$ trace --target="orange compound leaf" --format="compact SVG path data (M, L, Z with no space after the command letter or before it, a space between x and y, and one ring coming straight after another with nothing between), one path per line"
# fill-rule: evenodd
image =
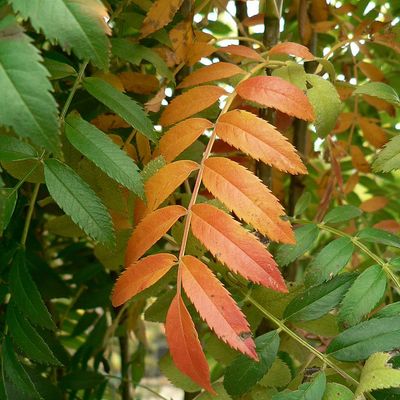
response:
M248 170L237 163L226 158L215 157L206 160L203 175L203 182L206 188L216 197L220 200L241 219L249 223L262 234L268 236L271 240L284 243L295 244L295 239L294 234L288 221L284 221L279 217L285 214L283 209L276 197L270 191L257 177Z
M259 160L280 170L293 174L306 173L307 171L295 149L282 134L266 121L257 117L253 114L242 110L234 110L222 115L219 119L215 127L216 133L222 140L239 149L253 158Z
M240 45L230 45L228 46L219 48L218 50L222 52L237 56L243 57L249 59L260 61L264 61L263 57L253 49L246 46Z
M195 382L209 392L215 394L210 382L209 369L206 359L201 347L200 342L191 317L180 295L177 293L170 306L167 315L165 324L166 336L170 351L171 356L178 369L188 376Z
M245 74L244 70L234 64L229 63L225 62L218 62L201 68L195 71L186 77L176 88L184 88L197 85L204 83L222 79L231 77L240 74Z
M114 307L120 306L134 296L153 285L155 283L167 273L177 262L177 258L173 255L164 253L160 253L146 257L130 265L120 276L115 284L112 296L112 303Z
M193 256L184 256L180 264L182 272L182 283L186 293L200 315L217 336L233 348L243 353L256 360L258 359L255 349L255 342L250 338L251 332L248 322L239 308L228 292L210 270L207 266Z
M181 5L184 0L156 0L151 7L144 20L141 29L141 37L145 37L154 32L157 31L166 25L171 21Z
M267 76L257 76L246 80L239 84L236 89L237 93L244 99L258 104L265 107L273 108L300 119L311 121L315 119L312 106L307 97L301 89L279 77Z
M293 42L283 42L285 43L280 43L272 47L268 53L268 55L281 54L285 54L300 57L306 60L311 60L315 58L313 54L309 50L307 47Z
M164 126L172 125L197 113L213 105L221 96L226 94L225 90L217 86L210 85L206 85L191 89L175 98L166 108L163 112L160 119L160 124Z
M224 212L210 205L204 204L197 204L192 207L192 219L191 228L193 233L213 255L227 266L230 270L241 275L251 281L280 292L287 292L287 288L278 268L271 255L257 239L256 237L247 231L236 221Z
M186 215L187 211L184 207L176 205L172 205L154 211L147 215L135 228L128 242L125 257L125 266L127 267L134 262L135 262L161 238L174 224L182 216Z
M210 128L214 125L206 119L202 118L191 118L180 122L166 132L159 141L159 149L155 152L154 156L162 155L167 163L172 161L202 135L205 130Z

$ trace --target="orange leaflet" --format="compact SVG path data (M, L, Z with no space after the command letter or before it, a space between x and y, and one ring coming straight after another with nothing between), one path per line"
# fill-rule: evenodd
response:
M310 52L308 48L304 46L297 43L291 42L283 42L285 43L280 43L272 47L268 53L268 55L279 54L286 54L298 57L300 57L306 60L310 60L314 59L314 55Z
M313 109L306 95L296 86L279 77L265 76L257 76L244 81L237 86L236 90L239 95L246 100L259 104L263 106L277 109L289 115L305 120L310 121L315 119Z
M164 126L171 125L203 110L209 107L217 101L222 95L226 94L225 90L217 86L207 85L191 89L181 95L177 96L167 107L163 112L160 119L160 124Z
M389 202L387 198L382 196L376 196L361 203L360 207L359 208L365 212L375 212L385 207L388 203Z
M225 62L218 62L201 68L195 71L186 77L176 88L184 88L197 85L208 82L222 79L231 77L238 74L243 74L246 72L244 70L234 64L229 63Z
M140 72L126 71L128 72L123 72L118 75L126 91L141 94L149 94L158 90L159 86L159 81L154 75L146 74L138 73Z
M247 231L236 221L224 212L210 205L204 204L197 204L192 207L192 219L191 228L193 233L210 251L215 257L227 265L233 272L238 273L247 279L278 291L287 292L287 288L278 268L270 253L264 247L255 237Z
M168 272L177 261L177 259L174 255L163 253L160 254L150 255L130 265L120 276L116 282L112 296L112 303L114 307L120 306L121 305L137 294L153 285L155 283Z
M246 46L240 45L230 45L228 46L219 48L219 51L224 52L229 54L243 57L249 59L251 59L259 61L264 61L263 57L253 49Z
M253 114L242 110L235 110L222 115L219 119L215 127L218 136L224 141L248 154L252 157L276 168L293 174L306 173L307 171L295 149L282 134L266 121L257 117Z
M364 138L373 146L377 148L380 148L388 142L388 137L386 132L384 129L367 118L359 117L358 122L363 134Z
M190 118L177 124L166 132L159 141L159 149L155 152L154 156L162 155L167 162L171 162L188 147L200 137L203 132L213 126L211 122L203 118Z
M215 394L210 382L209 369L205 356L202 350L194 324L188 311L180 295L178 293L173 300L170 306L167 314L165 327L167 340L169 347L171 356L175 364L182 372L188 376L195 382L208 391Z
M125 257L125 266L127 267L137 260L159 240L172 226L179 218L185 215L187 211L184 207L176 205L172 205L154 211L147 215L135 228L128 242Z
M250 337L251 333L248 323L243 314L228 292L210 270L207 266L193 256L183 256L180 266L182 273L182 283L185 291L199 313L216 335L233 348L236 349L254 359L257 359L257 355L254 342Z
M350 151L351 156L352 160L352 164L354 168L361 172L368 173L371 171L370 166L364 155L364 154L361 149L357 146L351 146Z
M365 62L361 62L357 64L359 65L358 66L365 76L371 80L372 81L384 81L385 77L381 70L379 69L374 65L370 63Z
M173 18L175 14L181 5L184 0L156 0L151 7L144 20L141 29L141 36L144 37L160 29L169 23Z
M282 207L277 199L261 181L253 174L248 170L237 163L226 158L215 157L206 160L203 176L203 182L207 189L239 217L250 224L256 229L263 234L278 242L295 244L295 238L289 222L281 220L280 216L285 214Z

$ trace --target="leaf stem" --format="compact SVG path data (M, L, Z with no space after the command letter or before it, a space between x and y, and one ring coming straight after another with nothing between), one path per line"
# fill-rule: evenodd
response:
M28 213L25 222L23 231L20 242L23 248L24 247L25 248L26 241L31 221L35 204L38 194L40 186L40 183L36 183L33 190L31 199L29 205Z

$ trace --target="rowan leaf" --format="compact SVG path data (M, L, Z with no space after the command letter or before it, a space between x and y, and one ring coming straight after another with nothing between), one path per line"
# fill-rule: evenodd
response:
M252 358L256 359L255 345L251 337L251 333L249 325L241 311L228 292L210 270L207 266L193 256L184 256L181 261L180 267L182 272L182 282L184 290L202 318L215 333L220 338L226 343L233 348Z
M194 86L213 81L215 81L227 78L240 74L245 74L245 71L236 65L231 63L223 62L219 62L200 68L193 72L183 79L183 81L176 88L186 88L192 86Z
M248 170L237 163L226 158L215 157L207 159L204 165L203 182L207 189L239 217L250 224L261 233L271 238L271 240L286 243L294 243L294 235L289 222L281 220L281 216L285 214L278 200L260 180Z
M386 207L389 202L389 198L382 196L376 196L364 201L360 204L360 209L365 212L375 212L382 209Z
M390 366L389 361L392 355L384 353L377 353L370 356L370 357L366 362L361 372L360 381L355 393L356 399L361 399L363 393L370 392L377 389L382 389L394 387L400 387L400 370L394 369Z
M133 231L128 242L125 257L125 266L127 267L134 262L135 262L161 238L172 226L178 219L186 214L187 210L183 207L176 205L172 205L154 211L143 218Z
M59 206L71 217L73 221L85 231L90 236L94 239L104 243L112 243L114 240L114 232L111 218L107 209L88 184L68 166L55 159L50 159L45 161L45 174L46 184L50 194Z
M204 204L197 204L192 207L192 219L191 228L193 233L210 251L215 257L225 264L231 270L254 282L281 292L287 292L286 286L278 268L271 255L255 237L247 231L242 228L240 224L224 212L210 205Z
M300 65L295 62L287 62L287 65L281 67L273 70L272 75L279 77L296 86L300 89L305 91L307 87L306 83L307 83L306 75L307 76L303 65Z
M348 221L348 220L359 217L362 213L362 211L358 208L354 206L350 205L344 205L346 206L341 206L333 208L332 210L327 213L324 219L325 224L326 223L336 223Z
M161 253L159 254L151 255L129 265L127 269L122 273L115 284L112 296L112 303L114 307L120 306L134 296L153 285L169 271L177 262L177 258L173 255L165 253Z
M216 393L217 394L213 395L207 392L203 392L194 398L194 400L232 400L231 398L225 390L222 383L217 382L214 386L214 388Z
M106 22L108 16L106 7L100 2L95 0L11 0L12 7L21 14L25 19L29 18L36 31L43 31L47 38L51 40L57 40L63 48L67 50L72 49L78 57L84 60L89 59L98 67L102 69L107 69L109 62L109 42L106 35L112 33ZM46 10L49 12L42 12Z
M307 47L297 43L293 42L284 42L278 44L274 46L269 50L268 55L279 54L286 54L302 58L306 60L310 60L314 59L314 55L311 53Z
M0 99L0 124L14 129L17 135L30 138L33 143L43 147L50 152L59 153L60 149L59 126L57 118L57 105L51 93L52 87L48 79L49 73L40 62L42 59L37 49L31 44L31 40L16 23L15 18L10 15L0 20L0 85L2 92Z
M309 121L313 121L315 117L312 107L307 97L299 88L279 77L267 76L256 76L248 79L239 84L236 88L237 93L244 99L262 106L275 109L292 116Z
M379 153L373 165L373 170L376 172L391 172L389 171L400 169L400 134L392 138L384 147Z
M120 92L107 82L99 78L92 77L84 79L83 84L84 88L94 97L121 117L128 123L148 138L154 142L156 142L158 138L157 133L153 130L153 125L147 115L143 110L136 102L126 95Z
M390 86L384 83L380 82L368 82L359 87L352 93L355 95L359 94L363 94L379 98L397 106L400 106L400 99L396 91Z
M30 159L38 157L37 151L30 145L12 136L0 136L0 161L4 161L9 162L14 161L18 161Z
M162 137L159 142L159 147L155 155L162 155L167 163L172 161L191 145L203 134L205 130L210 128L214 125L206 119L202 118L190 118L178 123L167 131Z
M255 116L254 114L241 110L234 110L222 115L219 119L215 127L217 135L224 141L248 154L255 159L259 160L280 170L294 174L303 173L307 171L295 149L281 133L274 127L264 120Z
M357 236L362 241L375 243L379 243L384 245L393 247L400 248L400 237L391 233L384 231L380 229L372 228L365 228L358 233Z
M236 56L238 56L252 60L260 61L264 61L263 57L256 51L253 49L247 46L241 45L229 45L224 47L220 47L218 50L222 52L230 54Z
M364 137L373 147L380 148L385 145L388 141L388 136L385 130L379 125L371 121L370 119L359 116L357 120L362 131Z
M72 145L96 165L110 177L127 188L142 198L144 194L143 182L138 168L132 159L118 145L113 142L109 136L105 134L94 126L75 114L70 114L65 121L65 134Z
M279 358L276 358L266 375L260 380L259 384L265 387L284 387L288 385L292 379L291 371L288 365L283 361Z
M147 14L143 22L141 29L141 37L145 37L152 33L157 31L166 25L171 21L183 2L183 0L156 0L152 5Z
M339 321L344 327L352 326L360 322L364 316L370 312L375 307L385 294L386 286L386 276L384 271L380 265L374 265L363 271L357 278L347 292L341 304L339 315Z
M12 216L14 212L17 201L18 195L18 191L13 188L1 188L0 191L0 237L2 236L3 232L9 224Z
M171 356L175 364L182 372L188 376L199 385L211 393L215 393L211 385L207 361L201 347L200 342L194 324L188 311L180 295L178 293L173 300L168 311L165 327L167 340L169 347Z
M321 400L353 400L354 396L353 392L345 386L342 385L334 382L328 382L326 386L326 388L323 399Z

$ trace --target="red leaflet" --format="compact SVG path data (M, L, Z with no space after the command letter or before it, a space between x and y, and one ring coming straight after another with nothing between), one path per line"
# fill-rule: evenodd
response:
M146 216L135 228L128 242L125 258L125 266L127 267L137 260L161 238L179 218L186 214L187 210L183 207L176 205L172 205L154 211Z
M251 48L241 45L228 45L230 46L222 47L218 50L220 51L234 55L243 57L249 59L260 61L264 61L264 60L261 55Z
M193 233L210 251L216 258L225 263L227 267L233 271L254 282L281 292L287 292L287 288L278 268L270 253L264 247L255 237L247 231L236 221L224 212L210 205L204 204L197 204L192 207L192 219L191 228Z
M306 95L296 86L279 77L265 76L257 76L246 80L238 85L236 89L237 93L244 99L262 105L260 106L274 108L292 116L309 121L315 120L313 109Z
M252 358L257 359L257 355L254 342L250 337L251 332L248 324L244 316L228 292L214 275L207 267L207 266L193 256L184 256L180 265L182 272L182 283L185 291L201 316L216 334L220 338L229 345Z
M310 60L314 59L314 55L310 52L308 48L304 46L297 43L291 42L283 42L285 43L280 43L272 47L268 53L268 55L279 54L285 54L292 55L298 57L300 57L306 60Z
M170 254L162 253L146 257L130 265L120 276L116 282L112 296L112 303L114 307L120 306L128 300L137 294L151 286L167 273L177 261L176 257Z
M209 368L206 359L202 350L194 324L189 313L186 308L180 295L177 293L170 306L167 315L165 327L167 340L172 358L175 364L182 372L188 376L195 382L208 391L214 394L215 393L211 385L209 374Z

